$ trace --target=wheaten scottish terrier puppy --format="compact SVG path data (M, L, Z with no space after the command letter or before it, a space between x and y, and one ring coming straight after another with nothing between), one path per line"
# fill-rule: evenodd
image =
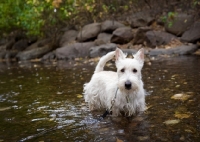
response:
M127 56L118 48L114 51L109 53L102 57L97 65L94 73L89 83L84 84L84 97L86 102L88 102L90 110L93 110L102 108L106 109L114 115L120 115L122 111L126 116L131 116L137 112L141 112L145 110L145 92L143 86L141 71L144 63L144 51L145 50L141 49L135 54L133 59L125 57ZM104 71L103 69L107 61L111 60L115 55L115 63L117 68L117 72L109 71Z

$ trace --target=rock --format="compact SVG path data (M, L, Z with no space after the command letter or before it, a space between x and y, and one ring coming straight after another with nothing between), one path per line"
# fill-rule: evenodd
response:
M89 49L94 46L95 46L95 43L93 42L87 42L83 43L74 43L60 48L56 49L55 54L57 59L73 59L79 57L89 57Z
M133 40L133 44L142 44L146 41L148 40L145 38L147 38L145 34L146 34L146 32L151 30L151 28L149 27L142 27L138 28L138 29Z
M182 41L188 42L192 42L193 43L199 40L200 40L200 21L198 21L194 23L190 28L190 29L183 33L183 34L181 38Z
M106 54L111 51L114 51L117 47L117 45L113 43L107 43L109 44L105 44L103 45L97 46L90 48L90 56L91 58L96 57L100 57Z
M4 59L7 53L7 51L1 51L0 54L0 59Z
M174 55L172 54L181 55L188 55L192 54L196 51L198 50L198 45L193 44L191 45L182 45L174 48L166 49L156 49L150 50L149 55L151 56L166 55Z
M131 28L129 27L123 27L116 29L113 33L113 35L111 39L111 42L114 43L124 44L127 43L133 39L133 33Z
M178 38L177 37L169 33L164 32L160 31L148 31L147 33L146 31L147 44L151 47L155 47L160 45L164 45L167 44L174 39Z
M78 36L78 31L74 30L69 30L67 31L63 34L59 43L59 46L62 47L69 43L70 43L76 40L77 34Z
M56 58L55 51L51 51L53 52L50 52L44 55L41 60L43 61L50 60L54 60Z
M101 24L99 23L91 23L93 24L85 25L82 30L78 33L77 37L77 41L81 42L89 40L98 37L96 36L100 33L101 29Z
M137 50L135 49L122 49L122 51L126 54L131 55L137 53Z
M39 42L37 46L40 47L42 47L50 43L51 41L51 39L49 38L45 39L44 39Z
M38 41L32 44L25 49L26 51L40 47L42 47L43 44L43 46L50 43L51 42L50 39L47 38L47 39L38 40Z
M28 47L28 40L26 39L22 39L18 41L13 45L12 49L14 49L12 50L22 51L26 48Z
M112 32L118 28L126 26L123 24L118 22L113 20L114 21L110 20L108 20L104 21L101 25L101 32Z
M5 38L1 38L3 39L0 39L0 46L5 45L7 41Z
M125 54L130 55L135 55L133 54L137 53L138 50L134 49L121 49ZM144 50L144 54L147 55L148 54L148 50Z
M9 60L16 57L16 56L18 52L19 51L14 50L16 51L7 51L4 58L8 60Z
M12 39L7 42L6 46L6 50L8 50L12 49L13 44L14 46L15 40L13 37Z
M171 51L175 54L182 55L188 55L192 54L198 50L198 45L192 44L190 45L182 45L175 48L168 49Z
M96 40L101 41L103 41L103 43L110 43L110 42L112 35L113 34L104 33L100 33L97 38Z
M18 52L16 51L9 50L7 51L1 51L0 54L0 59L7 59L8 60L14 58Z
M2 45L1 47L0 45L0 52L3 51L7 50L6 49L6 45Z
M18 53L16 57L18 60L29 60L33 59L40 58L44 55L52 50L52 47L48 46L50 45L46 45L44 46L39 48L35 48L28 50L23 51Z
M187 29L188 31L188 28L192 25L194 21L194 17L192 15L184 14L179 14L175 15L175 16L173 21L171 21L172 23L171 27L169 24L170 24L168 20L166 23L165 26L166 31L170 33L174 34L178 36L182 35Z
M151 15L151 11L149 10L145 11L143 11L135 13L127 18L128 23L130 24L132 28L143 27L148 26L156 19Z
M170 50L164 49L152 49L151 51L150 49L149 55L152 56L165 55L169 55L173 53L173 52L168 51Z

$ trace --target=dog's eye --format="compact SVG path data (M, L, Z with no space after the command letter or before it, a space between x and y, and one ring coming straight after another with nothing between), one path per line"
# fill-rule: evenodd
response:
M133 72L136 73L137 71L137 69L133 69Z
M123 69L125 68L121 69L121 73L122 72L126 71Z

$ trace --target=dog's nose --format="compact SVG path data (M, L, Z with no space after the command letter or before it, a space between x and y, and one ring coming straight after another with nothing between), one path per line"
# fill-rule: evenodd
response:
M129 90L130 88L131 90L131 85L132 85L130 81L126 81L125 84L125 88Z

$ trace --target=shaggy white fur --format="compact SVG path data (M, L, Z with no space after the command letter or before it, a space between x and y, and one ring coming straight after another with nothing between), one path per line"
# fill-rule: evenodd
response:
M142 79L141 72L144 62L144 51L145 50L141 49L134 55L134 59L126 58L126 56L118 47L116 50L109 53L102 57L97 65L93 75L89 83L84 84L84 97L86 102L88 102L90 110L100 109L101 108L105 108L113 113L113 115L120 115L123 111L128 117L136 113L136 112L140 112L145 110L145 92L143 88L143 84ZM109 71L104 71L103 69L107 61L111 60L115 56L117 72ZM113 99L114 101L113 106L112 103ZM110 109L112 105L112 110Z

